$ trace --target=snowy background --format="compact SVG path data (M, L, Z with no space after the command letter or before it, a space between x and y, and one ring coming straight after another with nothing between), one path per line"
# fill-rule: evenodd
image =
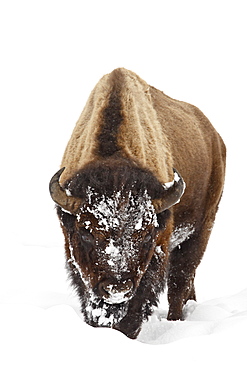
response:
M246 67L247 63L246 42L246 5L244 0L224 1L170 1L162 0L88 1L62 0L24 1L4 0L0 4L1 66L0 70L1 128L1 240L0 279L0 332L1 346L0 369L39 369L84 368L90 361L90 369L117 367L132 364L133 368L176 368L193 369L224 368L247 369L246 342L247 331L246 210L246 144ZM111 329L95 329L88 326L81 319L77 300L69 286L64 268L63 239L48 191L49 178L58 170L62 155L73 128L90 92L101 77L115 68L122 66L134 71L150 84L174 98L192 103L203 111L223 137L228 149L227 175L224 195L207 251L196 276L197 303L189 302L185 309L187 319L182 322L166 322L166 300L143 328L138 341L131 341L122 334Z

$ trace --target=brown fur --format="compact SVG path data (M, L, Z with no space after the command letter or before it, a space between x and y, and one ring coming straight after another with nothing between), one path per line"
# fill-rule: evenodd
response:
M172 99L156 89L148 85L134 73L121 68L102 78L93 90L72 134L63 157L62 166L66 168L61 177L61 183L75 197L87 199L87 188L92 187L98 195L93 199L96 203L102 200L104 196L112 197L121 190L122 201L118 205L119 210L124 209L130 200L127 195L133 192L133 196L144 196L145 188L152 199L161 198L163 189L161 184L173 180L173 166L179 171L186 184L186 190L179 203L171 208L157 215L158 227L149 226L138 236L133 234L136 244L136 254L129 263L131 273L123 274L122 279L134 282L134 295L127 305L108 305L106 309L108 316L113 315L115 322L112 326L132 338L136 337L141 327L141 323L150 315L152 305L157 304L159 294L164 289L165 273L167 278L169 307L168 319L173 320L181 319L183 306L188 299L195 299L194 279L196 270L204 253L214 221L224 184L226 150L222 139L202 112L192 105ZM108 279L114 285L112 273L106 263L99 264L95 255L111 236L105 231L98 237L99 223L88 211L88 199L77 215L70 214L58 207L58 213L66 240L67 266L73 283L79 294L86 321L92 325L96 325L87 314L87 290L79 275L76 263L80 265L81 274L88 277L93 291L102 296L102 287ZM93 251L90 240L87 250L78 248L81 238L86 239L92 238L94 245ZM129 224L116 231L117 235L116 240L120 240L124 231L128 230ZM105 303L101 300L96 302L94 308L103 309ZM90 236L87 235L86 225L89 221L93 225ZM150 233L152 240L145 248L145 240ZM187 235L181 238L183 230L192 230ZM73 249L76 261L71 258L71 248ZM121 319L117 311L122 312Z
M92 92L88 101L76 125L66 149L61 166L67 168L61 178L63 183L77 171L85 166L85 164L101 157L101 152L94 147L97 145L97 138L101 133L104 120L104 111L108 109L111 96L115 94L121 103L121 112L123 123L120 125L116 142L119 150L123 156L136 160L144 166L152 170L159 180L164 183L172 180L173 176L172 165L173 167L172 159L170 155L169 143L157 118L157 114L152 104L152 100L149 86L135 74L124 69L116 69L111 74L103 77L96 86ZM108 130L112 133L114 125Z

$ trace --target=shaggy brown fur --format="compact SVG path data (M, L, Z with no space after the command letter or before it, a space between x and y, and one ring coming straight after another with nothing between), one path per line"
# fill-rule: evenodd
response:
M86 321L93 326L109 326L121 331L131 338L135 338L139 333L142 323L152 311L152 305L156 305L165 283L165 274L167 279L169 307L168 319L173 320L181 319L183 306L188 299L195 299L194 279L196 270L204 253L214 221L224 184L226 150L223 141L208 120L199 109L189 104L172 99L156 89L148 85L134 73L121 68L102 78L93 90L72 134L63 157L62 165L65 169L61 176L62 187L75 198L75 203L82 199L80 209L67 211L58 203L58 212L65 238L66 246L67 268L81 300L82 310ZM167 196L162 184L173 180L173 168L177 169L186 183L186 191L178 204L162 212L155 215L150 202ZM126 289L126 296L132 294L128 301L119 303L108 302L109 288L119 289L118 294L122 295L121 290ZM108 223L102 230L102 220L97 216L102 210L102 204L109 206L107 222L117 222L121 227L110 229ZM142 209L143 227L139 230L137 213ZM129 249L129 258L126 257L126 247L133 244L135 248ZM122 272L118 253L125 262ZM105 257L110 249L112 254L112 261ZM97 316L96 312L101 312L101 316Z
M173 176L172 166L173 167L172 159L170 155L169 143L160 123L157 118L157 114L153 106L149 86L135 74L124 69L116 69L111 74L103 77L96 86L92 92L88 101L76 125L66 149L62 162L62 167L67 168L61 178L62 183L71 177L75 172L84 167L87 163L100 158L111 155L118 151L123 156L135 160L145 167L151 169L160 181L164 183L172 180Z

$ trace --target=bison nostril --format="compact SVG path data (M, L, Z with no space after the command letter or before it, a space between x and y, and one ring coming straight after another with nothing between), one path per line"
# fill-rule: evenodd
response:
M102 297L106 297L108 296L107 287L104 282L100 282L102 283L99 283L98 288L99 295Z
M134 286L132 281L130 280L124 281L120 283L112 283L108 280L109 281L104 281L99 284L99 292L101 296L107 303L114 304L121 303L128 300L132 297L133 291Z

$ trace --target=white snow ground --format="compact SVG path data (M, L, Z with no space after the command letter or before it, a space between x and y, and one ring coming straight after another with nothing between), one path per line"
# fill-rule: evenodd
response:
M246 340L247 335L246 222L246 64L246 1L187 0L169 1L160 0L146 1L121 0L65 1L61 0L23 1L10 0L0 3L1 64L0 71L1 130L0 141L1 174L0 183L1 204L0 287L0 368L4 370L27 369L52 369L77 368L103 369L122 367L149 369L177 368L190 369L247 369ZM138 340L132 341L119 332L108 329L95 329L85 324L80 316L78 302L68 285L64 266L63 239L48 191L49 178L57 171L67 141L91 90L102 75L120 66L133 70L145 80L174 98L189 102L199 107L208 117L224 139L228 149L227 176L225 190L214 230L205 255L196 275L197 303L189 302L186 308L186 320L182 322L167 322L164 300L149 322L144 325Z
M185 365L185 369L202 369L229 366L240 369L246 369L247 296L247 289L232 295L197 303L190 301L186 306L185 311L186 321L170 322L166 320L166 311L161 307L155 311L149 322L144 324L137 341L130 340L117 331L105 328L93 328L84 323L81 317L77 300L66 282L66 273L63 267L63 249L59 247L43 247L23 245L12 240L11 244L6 242L1 261L0 281L7 281L6 287L1 289L0 304L0 329L1 347L0 368L5 369L14 369L25 366L25 369L54 369L79 367L89 360L95 362L93 369L100 367L105 369L111 366L118 366L128 359L134 359L139 366L145 369L155 366L174 364L174 368Z

